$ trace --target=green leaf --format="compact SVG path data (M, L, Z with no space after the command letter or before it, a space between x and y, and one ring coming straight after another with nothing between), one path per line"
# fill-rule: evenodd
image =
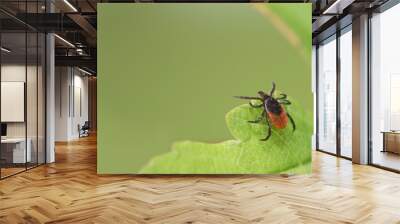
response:
M226 114L226 120L227 126L234 139L218 143L206 143L191 141L182 141L174 143L170 152L153 158L141 171L141 173L174 174L247 174L292 173L309 173L311 169L311 147L312 119L310 114L304 112L300 105L294 103L286 108L296 122L296 130L294 133L290 124L284 129L272 129L272 135L268 141L260 141L260 139L265 137L267 133L267 126L264 118L259 124L254 124L247 122L250 120L255 120L261 115L262 109L253 108L246 104L238 106Z

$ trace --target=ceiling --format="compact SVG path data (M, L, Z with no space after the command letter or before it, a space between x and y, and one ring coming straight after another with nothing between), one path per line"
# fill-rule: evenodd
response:
M192 0L188 1L176 0L47 0L47 5L45 0L1 0L0 5L0 21L3 32L17 33L28 28L42 32L55 32L60 38L56 38L56 63L60 65L85 66L93 71L96 71L96 62L97 52L96 48L97 36L97 3L105 3L166 2L249 2L241 0ZM333 27L338 20L356 15L361 12L379 6L388 0L271 0L267 1L255 0L250 0L250 2L268 2L312 3L313 13L312 21L313 25L313 43L318 42L318 39L329 34L329 28ZM9 34L4 38L12 38L17 46L20 39L17 34Z

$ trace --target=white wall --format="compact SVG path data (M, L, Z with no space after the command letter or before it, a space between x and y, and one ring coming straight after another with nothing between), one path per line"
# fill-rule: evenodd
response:
M18 81L25 82L26 69L25 64L23 65L14 64L11 64L7 65L2 65L1 68L1 81ZM10 122L12 123L7 123L7 137L25 137L25 126L26 126L24 122ZM28 67L28 70L33 69L30 67ZM4 109L6 108L2 108L2 110ZM30 72L27 73L30 74Z
M88 77L86 76L76 68L68 67L56 67L55 98L55 139L57 141L67 141L79 138L78 125L83 125L88 119Z
M6 82L13 81L24 82L26 83L25 77L26 75L26 68L27 70L28 79L31 85L32 79L31 75L36 76L36 67L32 66L28 66L16 64L1 65L1 81ZM25 137L25 122L7 122L7 133L8 137ZM35 125L34 129L36 129L36 113L28 113L28 122L35 121L35 124L28 124L28 128ZM36 98L36 89L31 89L31 87L28 91L27 96ZM26 99L30 102L34 100L31 99ZM29 90L35 91L32 94ZM37 108L35 104L33 108ZM36 80L33 84L36 85ZM26 105L29 106L33 107L32 105ZM7 108L2 108L3 110ZM28 135L29 138L29 132Z
M55 141L67 141L68 139L69 126L68 123L69 109L69 105L68 101L69 101L68 90L70 82L69 68L65 67L56 67L55 70Z
M1 68L2 81L21 81L25 82L25 64L23 65L13 64L9 64L7 65L2 65ZM28 70L33 68L28 66Z
M75 138L79 137L78 127L77 129L78 124L83 125L85 121L88 121L88 77L86 76L82 76L82 73L78 73L78 76L75 72L74 79L74 93L75 95L73 97L75 101L74 104L74 108L72 108L73 113L72 126L71 135Z

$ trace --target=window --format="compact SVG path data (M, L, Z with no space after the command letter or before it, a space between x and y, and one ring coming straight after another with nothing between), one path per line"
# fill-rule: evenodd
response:
M345 157L352 158L352 38L351 25L341 32L340 41L340 154Z
M317 85L318 92L318 130L317 137L318 143L317 147L320 150L332 153L336 153L336 82L336 78L337 74L336 67L336 36L333 36L318 46L318 87Z
M397 27L400 20L400 5L397 5L379 14L375 14L371 19L371 58L372 62L370 98L371 109L370 114L370 122L371 120L370 130L372 145L370 156L373 164L397 170L400 170L400 100L400 65L399 61L400 43L400 34Z

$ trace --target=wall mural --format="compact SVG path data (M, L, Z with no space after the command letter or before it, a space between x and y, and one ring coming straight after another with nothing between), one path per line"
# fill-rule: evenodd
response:
M281 173L300 174L311 172L311 137L313 130L313 99L311 91L311 4L270 4L260 3L238 4L99 4L98 27L98 173L105 174L273 174Z

